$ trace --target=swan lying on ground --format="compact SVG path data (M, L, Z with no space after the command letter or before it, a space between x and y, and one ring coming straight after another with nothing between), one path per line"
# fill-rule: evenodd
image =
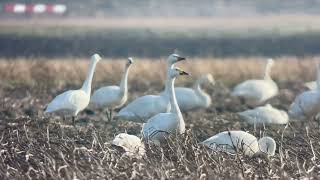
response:
M251 110L247 110L242 112L237 113L240 117L242 119L252 124L264 124L262 123L269 124L286 124L289 122L289 118L287 113L285 111L276 109L269 104L267 104L267 105L259 107L256 108Z
M186 112L197 109L204 108L208 108L211 104L211 97L207 93L202 90L201 85L205 83L209 83L213 85L215 84L215 82L212 75L210 74L205 74L200 77L195 83L193 88L179 87L175 88L176 96L179 107L182 112Z
M125 155L132 156L138 156L140 157L144 155L145 154L145 150L143 142L137 136L126 134L128 133L121 133L117 135L112 142L112 145L120 147L125 151Z
M296 120L302 120L314 117L320 112L320 66L318 63L317 65L317 86L315 90L306 91L300 94L296 97L294 101L291 105L289 110L289 114L290 118L292 118Z
M262 154L262 155L273 156L275 155L276 145L275 141L270 137L264 137L260 139L259 138L259 142L256 137L246 132L242 131L225 131L211 137L208 139L202 142L202 144L216 151L221 151L226 152L232 154L236 154L236 152L243 152L245 155L250 156L254 156Z
M316 90L317 86L317 82L315 81L309 81L311 82L307 82L303 85L306 87L310 90Z
M159 113L164 112L168 112L170 109L169 97L170 95L169 89L170 84L169 73L174 66L174 64L180 61L185 60L185 58L180 56L176 54L173 54L168 57L167 77L164 94L163 93L159 95L148 95L140 97L131 102L118 113L117 117L121 119L134 121L138 121L142 122Z
M128 94L128 89L127 85L129 69L130 69L132 62L133 64L133 60L132 58L128 58L128 60L125 66L125 69L119 86L107 86L100 88L94 92L91 98L90 103L90 107L92 107L95 109L105 109L109 112L108 116L109 122L112 118L112 111L116 108L123 106L127 100Z
M170 92L169 98L171 104L171 108L170 112L157 114L149 119L143 126L142 131L144 139L152 141L157 144L161 144L159 143L164 140L167 134L173 134L178 133L176 134L181 134L185 132L185 123L176 100L174 85L175 78L180 75L188 75L188 73L184 72L184 71L177 68L174 68L169 71L168 92Z
M51 113L55 112L63 115L64 116L72 116L73 123L74 123L75 117L77 114L88 106L90 100L91 90L91 85L96 65L99 61L101 58L98 54L94 54L91 58L91 60L88 74L81 88L77 90L70 90L63 93L55 97L47 106L45 113Z
M277 95L279 91L276 83L271 79L270 72L274 62L272 59L268 59L264 73L264 79L258 80L248 80L240 84L235 87L233 92L232 93L233 96L236 96L244 99L248 105L255 106L263 104L264 102L273 97Z

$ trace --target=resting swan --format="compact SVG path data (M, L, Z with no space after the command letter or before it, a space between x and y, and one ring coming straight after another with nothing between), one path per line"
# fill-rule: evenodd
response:
M274 62L272 59L268 59L265 70L264 75L264 79L258 80L248 80L240 84L235 87L233 92L232 93L233 96L236 96L244 99L248 105L255 106L263 104L264 102L273 97L277 95L279 91L276 83L271 79L270 75L271 67L273 66Z
M310 118L316 116L320 111L320 66L318 63L317 65L317 88L314 90L306 91L300 94L296 97L294 101L291 105L289 111L289 116L294 119L297 120L302 120Z
M256 137L246 132L242 131L225 131L213 136L206 140L202 142L202 144L216 151L221 151L226 152L231 154L235 154L238 150L238 152L243 152L245 155L250 156L254 156L262 154L262 155L273 156L275 155L276 145L275 140L270 137L264 137L260 139L259 138L259 142Z
M309 81L311 82L307 82L303 85L306 87L310 90L316 90L317 86L317 82L315 81Z
M125 107L121 109L117 116L121 119L135 121L144 121L153 116L159 113L164 112L168 112L170 109L169 97L170 95L169 88L170 84L169 82L170 80L168 76L170 71L174 66L174 64L180 61L185 60L185 58L180 56L176 54L173 54L168 57L167 78L164 93L163 93L159 95L148 95L140 97L136 99L130 103Z
M181 134L185 132L185 124L184 120L177 103L174 88L174 82L176 77L180 75L188 75L188 73L184 72L184 71L177 68L174 68L169 71L168 91L170 92L170 97L169 95L170 100L171 108L170 112L157 114L149 119L147 123L143 124L142 132L144 139L152 141L157 144L160 144L161 141L165 139L166 135L169 133L174 133Z
M145 150L144 145L140 139L136 136L127 134L128 133L121 133L117 135L112 142L112 145L120 147L125 151L125 155L130 156L136 156L140 157L144 155L145 154Z
M108 117L109 121L112 119L112 111L116 108L123 106L127 100L128 94L128 86L127 88L128 75L130 67L133 62L133 58L128 58L128 60L125 66L125 70L120 83L120 86L107 86L100 88L94 92L91 98L90 102L90 106L96 109L107 109L109 113Z
M91 90L91 85L96 65L99 61L101 58L98 54L94 54L91 58L89 72L81 88L82 89L74 90L70 90L63 93L55 97L47 106L45 113L52 113L54 112L62 114L65 116L72 116L72 120L74 124L75 117L77 114L88 106L90 100Z
M254 109L241 112L237 113L240 117L242 119L252 124L264 124L262 123L269 124L286 124L289 122L289 118L287 113L285 111L276 109L269 104L266 104L268 105L258 107Z
M194 86L194 88L189 88L181 87L175 88L175 91L177 100L179 107L182 112L186 112L197 109L204 108L208 108L211 104L211 99L210 95L209 95L201 89L201 85L205 83L209 83L213 85L215 84L215 82L212 75L210 74L205 74L200 77L196 82Z

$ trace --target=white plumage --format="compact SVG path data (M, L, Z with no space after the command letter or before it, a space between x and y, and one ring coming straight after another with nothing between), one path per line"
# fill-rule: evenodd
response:
M77 114L88 106L90 100L91 88L92 79L94 74L95 68L97 63L101 58L98 54L94 54L91 58L89 72L85 81L83 84L82 88L78 90L70 90L63 93L55 97L47 106L45 113L51 113L55 112L61 114L65 116L71 116L74 118Z
M179 107L182 112L186 112L197 109L204 108L208 108L211 104L211 97L207 93L202 90L201 85L205 83L209 83L213 85L215 84L213 77L211 74L206 74L202 76L195 82L194 88L190 88L180 87L175 88L176 96Z
M279 91L276 83L271 79L270 75L271 67L273 66L274 62L272 59L268 59L264 74L264 79L258 80L248 80L240 84L235 87L233 92L232 93L233 96L236 96L242 98L246 101L247 104L254 106L263 104L264 102L273 97L277 95Z
M265 137L261 138L258 142L257 138L249 133L242 131L225 131L213 136L202 142L204 145L216 151L221 151L226 152L231 154L235 154L237 152L243 152L245 155L250 156L256 155L263 154L270 156L274 156L276 148L276 144L274 140L270 137Z
M317 85L316 81L309 81L311 82L307 82L303 85L306 87L310 90L316 90L317 86Z
M240 118L252 124L259 124L263 123L270 124L286 124L289 122L289 118L287 113L285 111L276 109L269 104L267 104L267 105L255 108L255 109L243 111L244 112L240 112L237 114L241 117Z
M297 120L302 120L316 116L320 111L320 66L318 63L317 68L317 88L314 90L306 91L300 94L296 97L294 101L291 105L289 111L289 116L294 119Z
M146 140L150 140L158 144L163 140L164 140L167 134L181 134L185 132L185 123L176 100L174 88L174 82L176 77L180 75L187 75L189 74L177 68L173 68L169 73L169 81L170 87L169 85L168 90L170 93L170 100L171 108L170 112L157 114L149 119L143 126L142 130L143 136Z
M137 136L126 134L128 133L121 133L117 135L112 142L113 145L120 147L125 151L125 155L132 156L136 156L140 157L144 155L145 153L145 148L143 142Z
M125 66L125 70L124 72L119 86L107 86L100 88L94 92L91 98L90 103L90 107L92 107L95 109L106 109L110 111L110 117L108 118L111 118L111 112L116 108L123 106L127 100L128 94L128 86L127 88L128 75L130 67L133 62L133 58L128 58L128 60Z
M170 109L169 96L170 92L168 91L169 85L168 81L169 81L168 75L170 70L173 68L175 63L182 60L186 59L176 54L173 54L168 57L167 78L165 87L165 91L159 95L148 95L140 97L136 99L130 103L125 107L121 109L117 116L121 119L135 121L144 121L153 116L156 114L163 112L168 112Z

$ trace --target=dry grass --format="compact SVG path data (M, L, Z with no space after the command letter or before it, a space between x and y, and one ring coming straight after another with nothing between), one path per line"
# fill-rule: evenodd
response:
M208 91L214 101L209 109L194 112L184 116L187 128L186 134L171 141L162 148L147 147L147 155L140 159L125 157L111 147L110 142L115 135L121 132L127 132L131 134L140 134L141 124L121 121L104 122L104 114L98 112L94 116L82 113L77 117L78 121L75 127L70 126L70 121L66 122L59 118L43 116L42 110L51 98L59 92L69 88L77 88L83 82L88 66L88 60L80 60L69 61L65 60L37 61L18 59L14 61L0 61L0 71L2 96L0 110L0 179L23 179L27 178L36 179L137 179L205 179L276 178L319 178L320 155L319 131L315 122L311 120L305 125L309 127L301 127L301 123L293 123L288 127L279 126L259 127L255 132L252 126L240 121L234 113L249 108L237 99L230 96L229 90L233 84L247 78L260 76L264 62L262 58L240 58L236 59L193 59L188 62L179 63L178 66L192 73L191 78L178 79L178 84L190 84L199 74L211 72L219 82L215 87L208 87ZM228 129L249 131L259 137L266 135L272 136L277 142L276 155L270 159L250 158L243 156L241 152L234 156L211 151L197 144L204 139L217 133ZM286 87L293 96L281 95L270 101L272 105L285 109L289 106L297 92L291 89L305 80L314 80L314 64L317 58L306 58L300 61L294 58L284 57L278 59L272 73L282 89ZM162 89L165 72L165 60L143 60L137 59L132 67L130 75L130 99L147 92L155 93ZM123 69L123 61L113 61L104 59L98 64L94 83L95 87L105 84L118 83Z
M7 61L3 59L0 62L0 79L2 83L21 83L31 85L37 83L37 84L48 83L48 78L53 85L80 84L84 80L88 67L89 60L83 59L63 59L51 59L49 62L44 59L38 60L32 60L18 59ZM178 80L178 84L184 81L192 81L201 74L206 73L212 73L215 79L228 85L233 84L248 78L258 78L262 76L265 62L265 58L254 58L218 59L214 58L200 59L190 59L185 62L176 64L193 75L188 79ZM317 57L311 58L298 59L293 57L276 58L276 64L272 70L272 75L276 81L285 82L300 82L315 79L315 68L313 68L318 58ZM163 83L165 79L166 65L166 61L163 57L162 59L136 59L131 69L129 79L132 84L144 86L148 85L149 83L154 84ZM94 87L98 84L104 84L117 83L121 77L124 67L124 60L114 59L104 59L97 65L94 81Z

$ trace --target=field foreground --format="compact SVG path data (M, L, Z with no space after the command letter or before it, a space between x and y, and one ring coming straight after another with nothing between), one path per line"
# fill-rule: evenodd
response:
M109 144L115 135L122 132L138 135L142 124L117 120L106 122L104 114L97 112L94 116L83 111L77 118L76 126L72 126L70 120L64 121L58 117L43 117L43 108L54 96L67 89L74 89L80 86L85 76L88 64L88 60L63 61L59 60L37 61L18 59L11 61L0 61L1 94L0 127L1 131L0 144L0 179L24 178L57 179L63 178L72 179L162 179L172 179L255 178L259 177L268 178L306 178L319 177L320 167L320 147L319 134L320 130L317 123L313 119L306 123L294 122L287 126L269 126L256 128L239 120L235 113L249 108L237 99L230 96L230 90L237 83L245 79L261 76L264 63L262 58L240 58L236 59L192 59L188 62L179 63L178 66L192 74L192 76L178 79L176 85L182 85L191 86L193 81L202 73L212 73L217 82L214 87L206 86L207 92L212 96L213 103L209 109L184 114L187 128L187 132L179 138L170 140L163 148L146 145L147 155L139 159L124 156ZM248 131L259 137L266 135L273 137L277 143L276 155L268 159L244 157L240 151L236 156L210 151L197 143L221 131L239 129ZM271 104L276 107L287 110L295 95L304 90L302 83L315 78L315 62L318 58L306 58L300 61L290 57L284 57L277 60L272 73L281 90L280 95L270 100ZM165 78L165 60L136 60L129 74L130 100L142 95L160 92ZM95 88L110 84L118 84L123 68L124 61L101 60L97 67L93 87Z

